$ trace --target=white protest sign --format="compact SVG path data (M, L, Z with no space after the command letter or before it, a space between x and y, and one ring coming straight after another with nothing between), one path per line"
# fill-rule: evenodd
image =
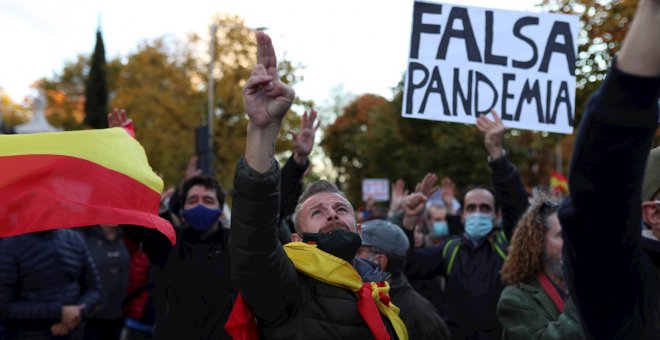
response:
M414 5L408 67L406 74L402 112L403 117L474 124L477 116L493 109L501 116L505 127L570 134L573 130L575 105L575 65L577 49L578 17L571 15L522 12L415 1Z
M367 201L370 196L377 202L384 202L389 200L389 179L363 179L362 184L362 197L363 201Z

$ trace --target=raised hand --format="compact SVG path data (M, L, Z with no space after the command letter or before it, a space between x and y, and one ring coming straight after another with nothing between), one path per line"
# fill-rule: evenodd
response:
M307 159L313 148L314 144L315 134L320 125L320 120L315 125L314 123L317 117L317 113L314 109L309 114L305 111L302 118L299 132L289 131L292 137L293 145L293 153L294 159L298 164L302 165L306 163Z
M398 179L396 182L391 185L391 198L390 202L389 215L391 216L403 210L402 205L404 198L408 195L408 191L405 188L405 183L402 179Z
M250 77L247 82L243 91L244 102L250 121L251 128L266 128L274 124L279 128L279 124L293 102L295 95L293 88L281 82L278 75L277 68L277 61L272 42L269 36L263 32L256 32L257 44L257 63Z
M484 144L490 155L490 159L493 160L498 159L502 154L502 142L504 138L505 129L501 120L495 110L490 110L495 120L490 120L484 115L480 115L477 119L476 124L478 129L485 135Z
M114 108L112 112L108 113L108 125L110 128L115 127L126 127L133 123L131 119L127 118L127 114L125 109Z
M403 205L405 212L405 216L403 222L405 228L409 230L413 230L419 215L424 210L426 201L427 201L427 196L420 192L415 192L411 194L406 196L403 201Z
M432 173L427 173L424 177L421 182L420 182L416 185L415 192L419 192L425 195L426 196L428 196L439 188L440 187L434 185L437 181L437 175L436 175Z

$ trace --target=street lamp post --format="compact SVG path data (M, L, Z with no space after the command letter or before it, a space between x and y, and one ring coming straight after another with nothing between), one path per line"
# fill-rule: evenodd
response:
M215 102L214 98L215 88L215 81L214 74L216 61L215 54L215 49L217 42L217 31L219 26L222 27L245 29L252 31L262 31L268 29L265 27L252 28L239 25L228 26L222 25L212 24L210 28L210 34L211 36L209 49L210 59L208 70L207 103L207 109L206 126L199 127L196 136L196 148L199 159L197 167L202 170L204 174L213 176L213 161L214 157L213 148L213 125L215 113Z

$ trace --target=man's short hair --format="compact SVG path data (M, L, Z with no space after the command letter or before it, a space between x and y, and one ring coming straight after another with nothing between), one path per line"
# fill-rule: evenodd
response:
M299 197L298 201L293 218L295 232L302 236L302 230L300 227L298 219L299 215L299 211L303 203L309 198L319 193L334 193L338 194L344 198L348 201L348 200L342 191L334 184L326 180L318 180L307 187L303 194Z
M643 201L652 201L657 195L660 188L660 146L651 150L648 156L647 163L644 176L642 197Z
M198 175L200 176L195 176L189 179L183 183L181 194L181 206L182 210L185 205L187 198L188 193L193 186L199 185L207 189L211 190L215 190L217 200L221 209L223 208L225 196L224 192L216 180L209 176L205 175Z

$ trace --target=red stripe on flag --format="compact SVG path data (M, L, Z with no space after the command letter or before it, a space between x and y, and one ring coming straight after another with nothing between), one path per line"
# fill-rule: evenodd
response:
M0 157L0 237L8 237L36 231L101 224L132 224L156 229L168 237L173 245L176 240L172 226L165 220L158 216L160 194L135 179L92 162L74 157L57 155L22 155Z

